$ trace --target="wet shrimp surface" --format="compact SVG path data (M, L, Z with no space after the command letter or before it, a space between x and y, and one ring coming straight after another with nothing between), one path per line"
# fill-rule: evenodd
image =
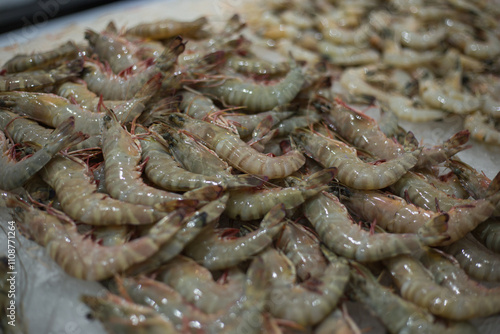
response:
M50 50L3 59L0 75L0 207L9 211L23 236L39 244L63 271L77 280L99 282L106 290L97 296L80 295L91 321L98 322L110 333L358 333L371 330L349 314L353 304L365 308L387 332L476 333L479 319L500 314L499 266L500 172L490 177L458 157L463 150L474 150L476 144L500 147L500 28L500 10L488 1L440 1L432 4L422 1L269 1L245 2L241 14L229 15L222 24L214 24L205 15L189 21L166 19L121 27L111 20L104 30L82 30L83 42L63 41ZM431 147L401 125L405 123L447 122L451 119L460 126L454 134ZM2 313L8 305L8 286L0 284ZM379 110L376 119L363 112L368 109Z

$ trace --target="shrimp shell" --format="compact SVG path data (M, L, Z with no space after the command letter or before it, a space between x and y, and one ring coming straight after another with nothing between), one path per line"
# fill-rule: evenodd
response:
M139 24L126 30L125 35L130 35L153 39L166 39L172 37L193 33L203 28L203 27L208 21L205 16L188 22L183 22L170 19L166 19L150 23Z

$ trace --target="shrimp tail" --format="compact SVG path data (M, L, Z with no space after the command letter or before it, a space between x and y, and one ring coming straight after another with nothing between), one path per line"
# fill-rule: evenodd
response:
M446 141L444 142L443 146L447 152L447 156L452 156L459 152L469 148L472 146L468 145L464 145L468 142L470 135L470 134L469 130L461 130L455 134L450 138Z
M412 151L418 148L419 144L418 141L413 133L414 132L408 131L404 139L404 144L405 150L408 149Z
M430 246L437 246L450 239L450 236L446 233L448 229L449 213L443 213L434 217L428 221L418 230L418 234L424 244Z
M156 203L154 206L155 209L161 212L172 212L179 209L190 208L195 208L199 205L199 201L195 199L180 199L182 200L177 200L169 201L161 203Z
M500 198L500 172L498 172L491 182L486 191L486 199L487 199L495 205L499 202Z
M84 65L84 61L81 57L76 59L72 60L65 63L58 68L59 71L60 69L61 74L66 74L68 77L77 76L83 71Z
M70 117L59 125L52 133L48 139L48 145L55 145L57 151L62 150L79 143L88 138L81 132L74 132L75 121L74 117Z
M158 73L149 80L144 85L135 95L134 98L149 98L155 94L159 89L161 86L161 82L163 75L160 73Z
M176 36L170 43L166 48L162 54L158 57L158 61L156 65L161 71L166 71L170 70L177 60L178 56L184 52L185 48L185 43L180 36Z
M306 189L313 189L327 185L327 184L335 178L339 170L335 167L329 167L331 168L326 168L309 176L306 181L307 186Z
M253 187L259 187L263 185L269 179L266 177L258 177L254 175L242 174L244 175L237 175L227 180L226 184L228 189L233 189Z
M95 45L97 42L99 38L99 34L91 29L86 29L84 33L84 38L88 41L90 45Z
M186 199L195 199L201 201L211 201L215 200L219 198L223 195L224 191L224 187L220 185L211 185L203 187L197 189L186 192L183 196Z

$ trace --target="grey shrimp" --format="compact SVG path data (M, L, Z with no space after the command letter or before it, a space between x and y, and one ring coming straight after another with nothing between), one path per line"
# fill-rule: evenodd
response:
M496 298L486 298L482 296L456 294L456 293L435 283L433 278L422 264L410 255L400 255L384 261L384 263L389 270L395 283L399 289L402 297L428 310L434 314L448 319L461 321L471 319L476 317L492 315L500 312L500 299Z
M191 21L184 22L171 19L166 19L149 23L140 24L132 27L126 30L125 35L140 36L138 37L153 39L165 39L181 35L191 34L202 29L206 25L208 21L206 17L201 17Z
M376 63L380 61L380 54L376 50L369 48L365 48L357 46L347 45L339 45L333 44L327 41L320 41L318 44L318 49L321 54L329 58L330 62L336 65L343 66L352 66L370 64Z
M229 192L230 195L225 212L228 217L245 221L262 218L271 208L280 203L283 204L286 210L291 210L296 208L306 200L311 197L328 188L328 184L335 176L337 171L336 168L326 168L310 176L298 185L293 187L262 189L233 190Z
M159 203L182 199L181 195L156 188L146 185L141 177L141 172L137 167L141 159L141 149L138 143L127 130L122 127L112 112L108 112L108 114L104 119L105 127L102 140L102 151L105 163L105 168L106 188L109 194L114 198L127 202L137 204L152 206Z
M210 270L222 269L231 267L247 259L261 251L270 245L284 225L285 210L283 204L278 204L271 209L262 220L258 229L242 237L233 239L225 239L222 237L224 230L215 230L211 233L201 235L191 242L183 252L188 256L192 258Z
M487 248L483 245L470 234L468 234L463 238L450 245L443 248L445 251L455 257L458 262L468 275L476 280L496 282L500 281L500 261L498 254Z
M43 91L44 88L63 82L71 78L79 76L83 68L82 66L83 62L80 58L75 60L70 61L54 69L48 70L38 70L0 75L0 92L19 91Z
M245 275L241 271L236 268L230 269L229 273L223 277L223 282L216 282L213 277L212 273L206 268L197 263L189 257L179 255L157 270L157 279L169 285L181 294L185 299L203 312L209 314L216 313L228 307L240 299L244 292Z
M209 87L201 87L199 91L215 95L229 105L242 106L249 112L255 113L270 110L274 107L284 105L293 100L300 90L305 81L305 78L300 67L293 63L290 70L282 80L275 84L267 85L245 82L237 78L223 80L221 83L213 84Z
M268 62L262 59L257 59L233 55L228 58L225 65L240 73L247 75L264 75L271 76L280 74L288 72L290 69L290 64L285 62L278 63L274 63Z
M44 167L58 152L67 148L83 138L81 133L74 133L74 119L70 118L65 122L63 122L58 128L57 127L44 144L39 150L29 157L24 158L22 161L16 162L9 157L9 152L8 143L2 131L0 131L0 149L2 154L0 157L0 189L9 190L20 187L29 179Z
M351 147L340 141L328 138L316 133L297 130L292 134L293 138L304 151L324 167L337 167L338 171L336 178L342 183L350 187L357 189L379 189L384 188L394 183L409 170L416 165L421 149L410 152L404 153L400 156L391 160L378 164L374 164L366 163L357 157L357 152L355 148Z
M25 72L23 71L35 70L43 68L62 60L68 60L79 56L80 52L80 48L73 41L69 41L49 51L29 55L25 54L18 54L5 63L3 67L8 73Z
M380 284L369 270L360 264L355 263L351 263L352 268L351 273L351 289L356 299L366 304L369 308L382 322L390 333L418 333L422 331L429 333L476 333L475 328L470 324L466 322L452 322L448 324L444 324L436 321L435 317L424 308L426 307L420 307L402 298L396 294L390 289Z
M441 220L447 228L443 235L447 238L432 246L441 246L448 245L462 238L468 233L475 229L485 219L482 213L488 210L491 205L487 201L479 202L475 205L462 205L458 204L443 213L427 210L408 203L402 198L387 193L372 191L366 191L348 190L346 196L342 196L342 201L352 212L356 212L362 219L369 221L376 221L377 224L388 231L395 233L417 233L419 229L428 224L432 224L431 219L438 225Z
M483 143L490 144L500 146L500 131L496 129L495 123L497 123L488 116L478 111L475 112L467 115L464 121L464 128L470 131L471 137L476 140Z
M289 175L298 170L305 162L305 157L297 150L291 150L282 156L276 157L270 157L254 150L240 139L226 130L212 124L198 120L193 119L186 115L174 113L168 116L169 124L176 128L183 129L205 142L209 148L213 149L219 156L236 168L246 173L265 176L271 179L276 178L281 178Z
M54 189L64 211L67 215L76 220L91 225L125 225L129 224L133 225L150 224L154 223L166 215L155 210L152 207L127 203L112 198L106 194L97 192L97 187L93 181L93 177L86 164L82 161L75 158L70 158L59 156L51 160L41 172L42 179Z
M351 259L364 262L373 262L400 254L409 254L419 250L426 244L433 244L442 237L432 235L428 236L415 234L394 234L386 233L374 234L368 231L362 230L353 220L345 207L341 203L337 197L329 193L323 192L305 202L303 207L305 216L313 226L318 234L321 241L328 247L338 254Z
M240 138L246 138L250 136L254 130L262 121L268 117L271 117L273 126L279 123L288 118L294 114L293 112L285 111L271 110L252 115L238 114L231 114L227 113L222 116L225 121L234 122Z
M472 232L472 233L476 239L489 249L497 253L500 253L500 217L492 217L477 226Z
M196 119L203 119L212 113L216 113L220 112L220 108L216 107L212 100L200 93L193 92L189 90L187 90L180 93L182 100L179 109L183 111L186 114Z
M19 208L15 210L15 216L25 233L41 245L45 247L48 253L62 268L65 272L74 277L86 280L102 280L124 271L133 264L143 261L156 252L162 244L172 237L180 227L181 219L173 216L183 217L176 212L167 217L168 223L163 223L157 234L150 234L133 240L125 244L112 247L100 246L91 239L79 233L76 224L61 212L57 213L57 216L31 207L18 201L8 205Z

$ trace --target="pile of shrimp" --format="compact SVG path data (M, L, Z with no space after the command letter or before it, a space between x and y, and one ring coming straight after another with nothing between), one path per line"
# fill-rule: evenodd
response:
M497 45L496 11L481 2L448 1L425 7L418 1L365 2L361 1L274 1L248 12L247 24L236 13L221 27L213 27L205 17L185 22L168 19L119 29L112 21L103 31L85 30L85 43L68 42L44 53L18 55L4 63L0 81L0 206L9 209L21 233L45 248L48 255L69 275L82 280L101 282L107 293L81 296L93 321L100 321L108 333L360 333L364 331L349 314L349 303L363 304L389 332L476 333L474 319L500 314L500 291L483 283L500 282L500 172L492 180L454 155L470 147L469 137L490 142L494 136L484 124L468 126L437 146L426 146L398 124L397 117L414 121L434 120L452 113L464 115L465 124L478 117L495 118L487 109L488 102L495 108L494 93L477 90L495 78ZM380 104L386 115L377 122L352 104ZM256 51L263 43L283 52L283 61L268 61ZM345 88L337 93L336 82Z

